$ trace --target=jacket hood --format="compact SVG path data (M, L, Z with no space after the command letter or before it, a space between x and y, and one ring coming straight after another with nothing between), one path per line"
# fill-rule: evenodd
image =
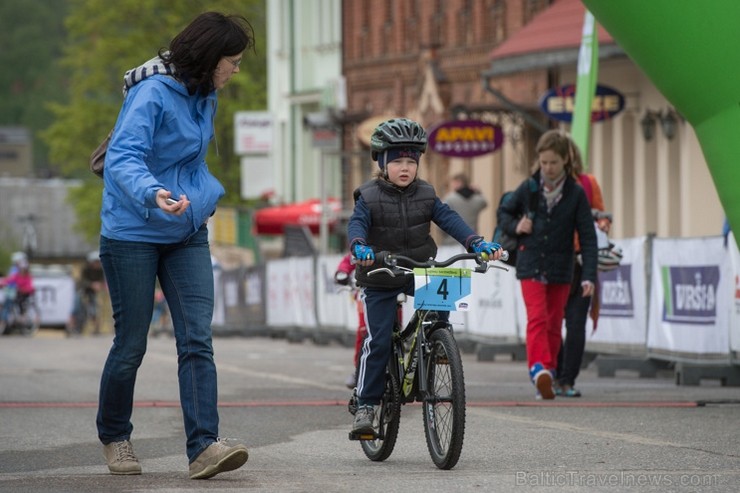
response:
M125 98L129 89L143 80L154 75L165 75L174 76L176 72L175 66L166 62L158 55L141 65L127 71L124 75L124 84L122 91Z

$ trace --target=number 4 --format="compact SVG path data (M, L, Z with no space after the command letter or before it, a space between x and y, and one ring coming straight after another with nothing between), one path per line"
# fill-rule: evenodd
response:
M449 292L447 288L447 279L443 278L440 283L437 293L438 295L442 296L443 300L447 300L448 296L449 296Z

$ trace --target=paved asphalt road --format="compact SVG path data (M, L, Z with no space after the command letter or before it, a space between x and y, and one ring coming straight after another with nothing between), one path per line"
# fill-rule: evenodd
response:
M626 370L611 378L599 378L593 368L586 369L579 381L584 398L536 403L524 363L510 360L478 362L473 354L464 354L468 406L465 444L459 464L451 471L436 470L426 450L419 405L404 406L399 442L390 458L379 464L366 459L357 443L346 440L352 417L346 411L347 390L342 384L350 371L351 349L335 345L322 346L264 338L216 338L214 342L218 367L222 436L242 439L249 447L250 459L242 469L204 481L188 480L181 417L177 401L176 366L173 339L152 338L138 379L132 441L145 473L140 476L110 476L107 471L94 427L98 381L111 336L66 339L57 331L43 331L33 338L0 337L0 492L173 492L196 491L302 492L557 491L740 492L740 388L724 387L713 381L703 381L699 387L677 386L671 372L645 380Z

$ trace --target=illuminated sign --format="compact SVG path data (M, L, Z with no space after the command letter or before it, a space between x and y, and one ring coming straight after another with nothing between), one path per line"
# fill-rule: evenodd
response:
M549 90L540 100L540 109L552 119L571 123L575 104L575 84L569 84ZM609 119L615 116L625 108L625 98L621 93L609 86L597 85L592 105L591 122L597 122Z
M461 120L445 122L435 127L431 132L428 139L429 149L440 154L451 157L470 158L494 152L503 145L503 132L500 126L476 120Z

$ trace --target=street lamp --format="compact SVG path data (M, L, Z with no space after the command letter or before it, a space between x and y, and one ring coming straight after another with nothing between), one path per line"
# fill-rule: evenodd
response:
M645 113L644 117L640 121L643 136L646 141L652 140L655 134L656 121L655 117L656 113L648 109Z
M676 134L677 126L678 121L675 115L675 111L671 109L666 109L660 116L661 125L662 131L664 135L668 140L672 140Z

